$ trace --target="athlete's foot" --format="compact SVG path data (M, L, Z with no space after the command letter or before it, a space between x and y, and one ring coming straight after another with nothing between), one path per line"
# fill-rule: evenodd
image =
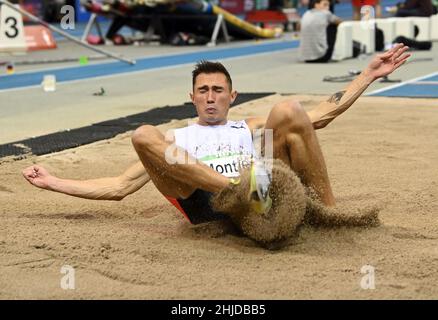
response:
M271 176L266 169L263 162L259 161L255 161L251 163L250 174L250 188L248 196L250 203L252 208L256 213L263 214L269 211L272 205L272 200L269 195L269 190L271 183Z

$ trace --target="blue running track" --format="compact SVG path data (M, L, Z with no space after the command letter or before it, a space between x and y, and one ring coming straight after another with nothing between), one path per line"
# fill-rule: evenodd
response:
M231 48L215 49L179 54L138 59L135 66L120 62L105 63L85 66L78 66L66 68L50 69L46 69L41 71L25 72L12 75L6 75L0 76L0 90L15 89L40 85L45 75L51 74L56 76L57 82L62 82L109 76L120 74L124 74L148 70L181 65L186 64L193 64L202 59L209 60L215 60L260 54L291 49L298 48L299 41L279 41L275 42L268 42Z
M399 84L378 90L370 93L369 96L401 97L420 98L438 98L438 72L431 74L418 78Z

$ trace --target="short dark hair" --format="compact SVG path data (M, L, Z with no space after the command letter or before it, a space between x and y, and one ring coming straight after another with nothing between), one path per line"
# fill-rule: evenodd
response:
M195 66L195 68L192 73L192 84L194 89L196 79L199 74L203 73L208 74L217 73L221 73L225 75L229 86L231 91L232 89L232 80L230 75L226 68L220 63L218 62L213 62L204 60L200 60Z
M308 5L308 9L312 9L316 6L314 5L317 4L323 1L324 0L310 0Z

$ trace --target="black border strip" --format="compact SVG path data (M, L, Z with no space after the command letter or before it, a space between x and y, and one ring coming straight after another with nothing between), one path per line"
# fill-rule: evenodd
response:
M112 138L117 135L129 131L133 130L144 124L157 125L169 122L176 119L178 120L196 117L196 111L191 102L182 105L157 108L144 112L124 117L106 121L75 129L63 131L41 136L0 145L0 159L7 157L12 157L16 160L24 158L29 154L38 155L42 155L61 151L67 149L72 148L98 141ZM259 99L274 94L273 92L267 92L265 93L240 93L232 107L252 100Z

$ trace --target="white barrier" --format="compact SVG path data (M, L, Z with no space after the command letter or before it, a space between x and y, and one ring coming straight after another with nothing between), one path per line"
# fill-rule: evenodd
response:
M377 26L384 32L385 39L385 43L391 42L398 36L404 36L411 39L415 39L419 41L425 41L438 40L438 14L430 17L396 17L384 19L376 19ZM419 27L419 33L416 38L415 37L415 26Z
M406 18L408 17L404 18L389 18L389 20L394 20L396 24L396 35L399 36L403 36L410 39L414 39L414 23L412 18Z
M437 14L430 17L430 37L432 41L438 41L438 14Z
M352 29L352 25L344 22L338 25L336 40L332 57L333 60L341 60L353 57L353 42Z
M352 23L353 31L353 40L357 41L366 46L365 53L370 54L375 52L375 23L371 20L369 21L351 21L348 23Z
M357 41L366 46L366 53L371 53L375 52L375 30L373 26L374 22L384 33L385 45L391 44L394 39L398 36L404 36L414 40L414 29L416 24L420 30L416 40L421 41L438 41L438 13L429 18L423 17L411 17L378 19L370 20L369 22L351 21L343 21L338 27L336 41L332 58L334 60L341 60L353 57L353 40Z
M385 46L391 44L396 37L397 37L396 28L396 21L393 19L375 19L376 24L378 28L382 30L384 34L384 38Z
M416 38L417 41L429 41L431 40L430 19L429 17L411 17L412 20L414 24L414 26L416 25L419 29L419 33Z
M364 45L366 49L365 53L375 53L375 31L374 24L370 22L352 21L344 21L338 26L345 25L342 27L351 27L352 31L352 40L359 42Z

